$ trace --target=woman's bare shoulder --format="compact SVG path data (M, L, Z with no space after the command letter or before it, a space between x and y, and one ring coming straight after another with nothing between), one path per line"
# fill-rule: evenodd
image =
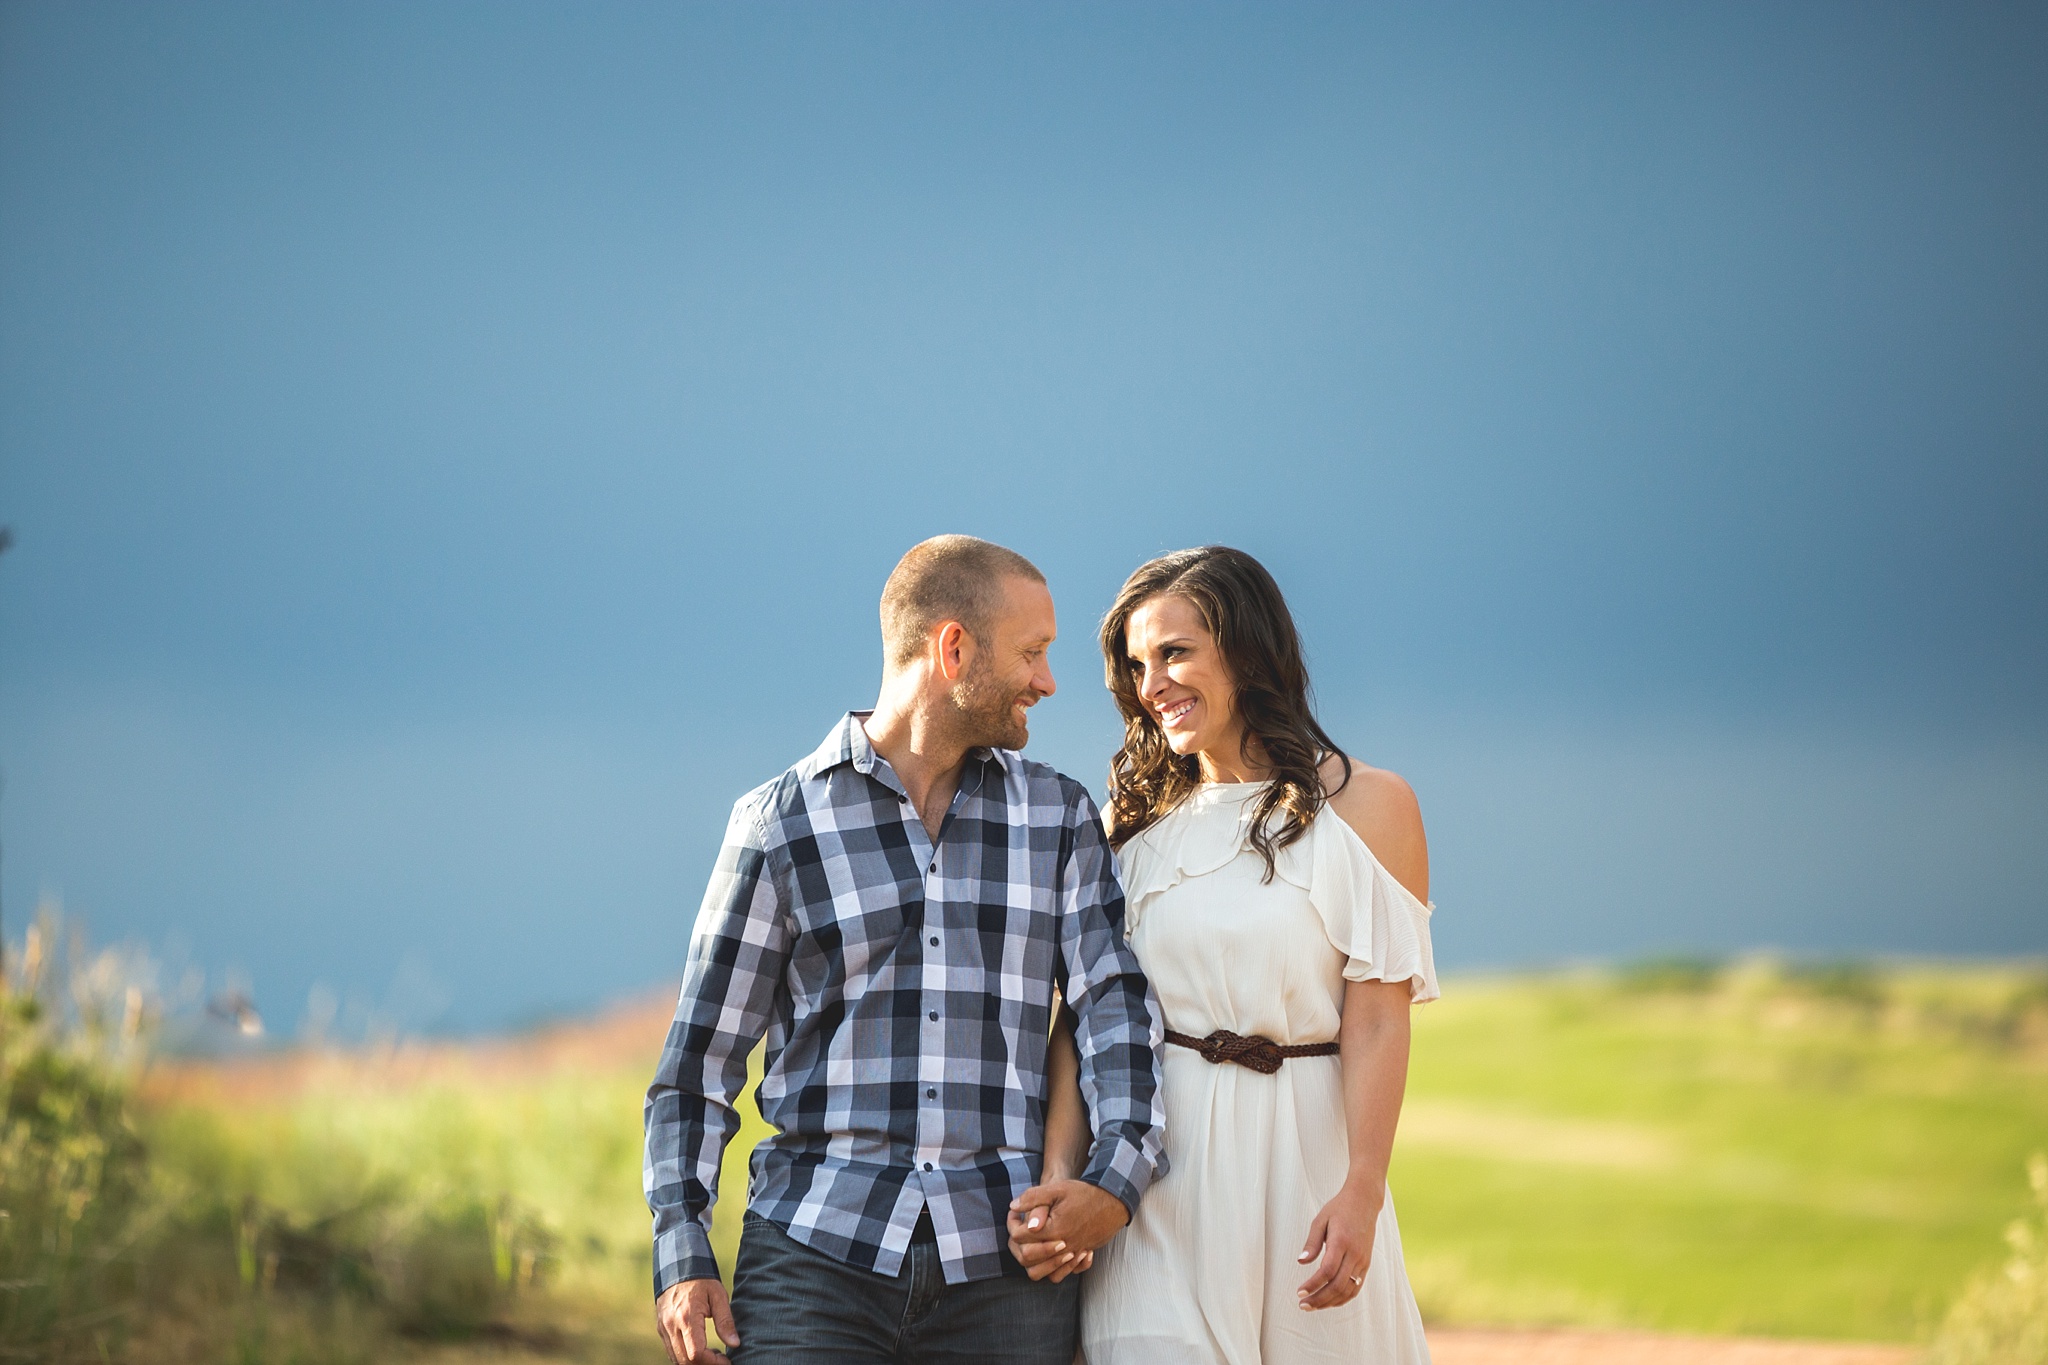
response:
M1331 809L1351 827L1390 874L1420 900L1428 901L1429 875L1427 844L1418 801L1412 788L1399 774L1351 760L1349 781L1345 781L1345 760L1334 757L1326 760L1321 770Z

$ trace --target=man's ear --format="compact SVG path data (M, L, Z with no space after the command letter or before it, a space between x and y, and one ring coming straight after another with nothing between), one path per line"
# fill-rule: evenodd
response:
M974 640L961 623L947 620L935 629L933 641L938 673L947 682L957 681L972 660L975 644Z

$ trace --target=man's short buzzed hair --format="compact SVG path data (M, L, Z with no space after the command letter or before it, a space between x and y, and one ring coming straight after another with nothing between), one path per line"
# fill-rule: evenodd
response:
M1003 580L1017 576L1043 585L1045 577L1030 561L1012 550L971 536L952 534L935 536L916 545L902 557L886 581L879 607L886 659L892 668L908 664L920 652L932 627L944 621L957 621L980 642L986 640L990 621L1003 604Z

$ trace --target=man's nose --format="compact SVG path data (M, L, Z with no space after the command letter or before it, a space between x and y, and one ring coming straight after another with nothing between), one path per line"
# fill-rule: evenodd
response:
M1054 694L1056 690L1056 683L1054 679L1048 662L1042 666L1033 681L1033 685L1042 697L1048 697Z

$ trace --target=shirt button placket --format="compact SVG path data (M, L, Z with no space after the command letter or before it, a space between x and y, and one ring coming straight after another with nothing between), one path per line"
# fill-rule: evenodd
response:
M939 872L940 856L935 848L926 870L924 904L927 918L929 949L924 955L920 982L926 1008L918 1066L923 1099L918 1118L919 1154L917 1164L928 1175L943 1155L944 1116L936 1102L939 1084L943 1081L945 1066L944 1027L940 1011L946 979L939 928L941 900Z

